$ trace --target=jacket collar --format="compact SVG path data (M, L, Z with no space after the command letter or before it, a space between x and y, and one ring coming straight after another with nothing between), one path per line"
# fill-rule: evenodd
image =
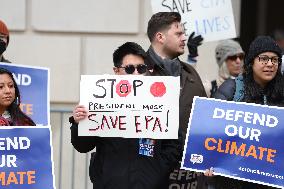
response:
M147 50L148 55L151 59L154 65L154 69L160 68L160 70L162 70L165 75L176 76L180 76L181 72L181 68L180 61L178 58L172 59L162 59L154 50L150 45L150 47L148 51Z

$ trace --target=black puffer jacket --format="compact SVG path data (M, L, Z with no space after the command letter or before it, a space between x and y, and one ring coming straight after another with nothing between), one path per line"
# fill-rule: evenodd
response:
M71 140L72 144L76 150L82 153L86 153L96 148L96 153L92 154L89 173L95 189L166 189L168 185L167 180L170 172L178 161L178 153L175 148L169 147L171 145L165 140L155 140L154 151L154 157L139 155L139 144L138 139L114 138L90 137L78 137L78 125L71 120L72 124L71 129Z

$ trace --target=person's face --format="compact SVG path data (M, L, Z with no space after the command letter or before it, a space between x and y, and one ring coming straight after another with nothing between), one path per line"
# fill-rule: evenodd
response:
M12 78L7 74L0 74L0 110L5 111L7 107L11 105L15 98L15 87Z
M162 32L163 34L163 38L162 42L163 46L163 50L167 58L175 58L184 53L185 42L186 40L184 30L181 24L182 23L176 22L171 24L170 29L164 32Z
M115 67L113 69L116 75L125 75L129 74L138 75L145 75L147 71L147 67L144 63L144 61L142 57L136 55L130 54L129 54L125 56L122 61L122 65L119 68ZM133 71L135 72L132 72Z
M225 62L226 62L227 68L230 74L230 75L235 77L239 75L242 71L243 64L244 54L236 54L238 55L230 56L228 57Z
M265 52L260 54L254 59L254 61L252 66L253 72L253 77L256 82L263 87L265 87L267 83L268 83L276 76L278 68L278 62L279 58L276 53L270 52Z

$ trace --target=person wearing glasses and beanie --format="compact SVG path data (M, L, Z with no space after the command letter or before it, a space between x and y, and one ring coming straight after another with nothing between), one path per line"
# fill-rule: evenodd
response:
M239 43L233 40L229 39L228 40L224 40L220 42L219 43L216 47L215 50L215 57L219 68L218 71L218 78L210 82L210 84L204 84L207 95L207 96L212 98L217 90L224 81L228 79L233 79L239 75L242 71L243 66L244 52Z
M150 65L153 70L150 74L156 76L180 76L180 97L178 106L180 116L179 123L175 126L179 128L179 140L169 140L164 142L163 145L169 149L169 153L161 161L168 166L168 170L174 169L170 175L167 188L202 188L205 183L203 174L191 171L181 170L179 161L181 161L184 144L187 131L188 123L194 96L200 96L207 97L201 80L197 72L190 64L183 62L179 59L180 55L184 54L186 45L186 39L183 27L181 21L181 15L177 12L158 12L152 16L148 22L147 34L151 44L147 52L147 57L146 61L148 65ZM198 40L194 45L198 46L201 41ZM178 175L185 175L182 177L176 175ZM167 180L164 181L166 184Z
M78 127L80 126L79 122L87 117L87 112L85 106L79 105L73 109L73 116L68 120L72 123L71 130L71 142L75 149L83 154L96 148L96 152L92 154L89 169L89 173L94 189L160 189L167 188L167 180L171 170L168 170L166 162L162 160L172 153L171 150L171 146L166 146L168 140L163 140L127 138L90 137L82 136L78 136ZM125 75L129 74L138 75L149 75L149 67L144 62L146 54L142 47L135 43L131 42L128 42L118 47L113 54L114 70L115 75ZM150 148L148 149L143 148L146 144Z
M284 106L284 92L283 79L281 73L281 63L282 51L275 41L270 36L258 36L250 45L249 50L244 63L244 72L234 79L230 79L224 82L219 88L215 94L214 98L231 101L254 103L265 105ZM219 176L214 176L215 189L223 188L222 189L246 189L273 188L267 186L241 181Z
M9 41L9 31L6 25L3 21L0 20L0 62L4 62L9 63L11 62L6 59L5 60L3 53L5 52L7 47L8 47Z

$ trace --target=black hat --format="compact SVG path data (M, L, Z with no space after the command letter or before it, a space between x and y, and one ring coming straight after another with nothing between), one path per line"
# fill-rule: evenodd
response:
M264 52L272 52L276 53L279 58L283 57L282 56L282 51L281 49L275 41L275 40L268 36L258 36L250 45L248 53L245 59L245 64L249 64L252 63L253 59L260 54Z

